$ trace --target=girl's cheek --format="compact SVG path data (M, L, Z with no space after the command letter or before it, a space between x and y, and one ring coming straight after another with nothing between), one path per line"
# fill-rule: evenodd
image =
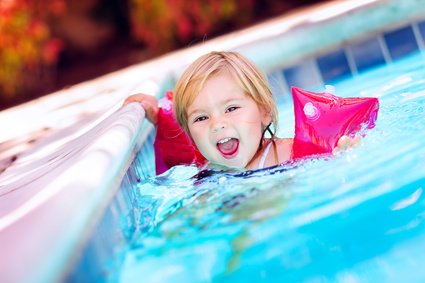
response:
M190 134L195 142L199 140L200 138L201 136L202 138L202 133L198 127L191 127L193 128L189 128L189 130Z
M194 132L192 136L195 142L198 143L200 147L204 147L208 140L208 136L207 131L205 126L202 126L194 130Z
M194 133L198 134L202 134L205 130L206 126L205 123L194 123L189 130Z

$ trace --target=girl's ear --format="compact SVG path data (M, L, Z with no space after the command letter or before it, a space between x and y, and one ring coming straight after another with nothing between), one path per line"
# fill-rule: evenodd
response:
M264 126L265 127L271 123L272 121L272 116L271 112L266 110L263 107L261 111L262 113L261 112L262 119L262 123Z

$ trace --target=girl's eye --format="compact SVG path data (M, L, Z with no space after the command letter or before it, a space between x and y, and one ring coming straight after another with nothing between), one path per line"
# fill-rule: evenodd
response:
M232 112L241 107L233 106L232 106L228 108L227 108L226 112Z
M207 119L207 117L205 116L198 116L200 117L196 117L194 120L194 123L203 121Z

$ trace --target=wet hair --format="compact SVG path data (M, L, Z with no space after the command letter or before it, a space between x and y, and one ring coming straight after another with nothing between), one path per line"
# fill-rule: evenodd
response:
M176 119L182 128L189 134L188 123L187 109L193 102L196 97L202 89L207 80L225 71L231 74L243 92L248 95L262 108L271 115L271 120L275 130L277 129L278 113L276 104L264 74L260 71L258 67L245 57L236 52L228 51L221 52L215 51L206 54L200 57L191 64L184 72L178 81L175 87L174 102L174 112Z

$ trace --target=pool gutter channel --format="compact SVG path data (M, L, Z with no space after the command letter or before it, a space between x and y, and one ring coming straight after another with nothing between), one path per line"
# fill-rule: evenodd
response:
M425 7L419 0L398 1L394 0L379 1L334 1L293 13L244 30L217 38L105 76L0 113L0 125L16 125L13 133L5 134L0 143L28 136L47 125L53 125L52 121L67 109L72 111L54 121L66 123L70 117L86 114L94 102L98 107L92 114L96 119L81 123L88 130L66 144L68 150L56 155L57 160L47 162L51 172L45 170L43 176L32 175L34 182L23 185L23 181L13 175L23 169L14 164L0 175L0 191L2 196L0 214L0 247L3 255L0 263L3 269L0 282L61 282L67 278L67 273L71 271L107 206L115 194L129 166L147 134L143 128L144 112L136 103L120 108L123 99L131 93L141 91L161 96L165 88L169 88L187 65L200 55L211 50L236 50L246 55L268 72L288 66L304 58L319 55L338 47L378 34L424 17ZM56 126L49 135L58 134L60 128ZM15 200L17 205L5 204L8 199ZM34 117L32 125L28 125L28 117ZM27 117L24 121L16 117ZM333 17L331 11L336 13Z

